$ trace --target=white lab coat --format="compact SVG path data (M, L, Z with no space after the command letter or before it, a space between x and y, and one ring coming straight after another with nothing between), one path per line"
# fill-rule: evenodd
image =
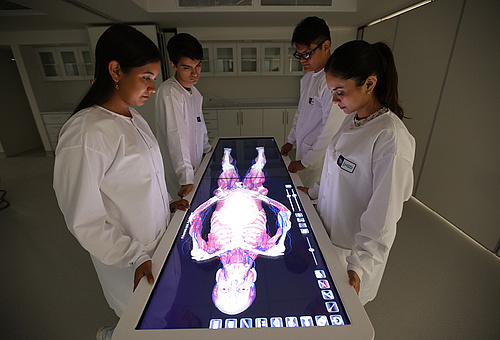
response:
M202 96L195 86L191 86L191 93L182 86L175 78L171 77L158 88L156 96L155 115L158 142L163 156L168 190L176 195L181 185L194 184L194 174L202 161L203 155L211 150L202 110Z
M134 109L130 108L132 118L122 116L98 106L94 106L83 110L72 116L61 129L55 155L54 176L53 184L59 205L69 230L90 254L107 300L118 316L121 316L133 291L134 271L140 265L150 259L166 228L169 217L169 197L165 184L162 160L157 142L147 123Z
M413 186L413 165L415 149L415 141L399 118L393 113L389 111L359 127L352 125L355 113L348 115L327 149L319 190L317 209L331 239L348 270L354 270L361 279L360 299L363 304L374 299L381 281L388 256L396 234L396 224L401 216L404 202L411 197ZM315 190L310 190L310 197L315 199Z
M296 160L300 160L305 169L298 172L304 186L309 187L313 187L316 182L320 180L324 157L326 149L333 136L337 131L345 117L345 113L339 109L337 105L333 106L332 99L332 93L326 83L325 72L322 70L318 72L307 72L302 78L300 82L300 97L298 109L295 115L293 125L288 136L288 143L292 144L296 143Z

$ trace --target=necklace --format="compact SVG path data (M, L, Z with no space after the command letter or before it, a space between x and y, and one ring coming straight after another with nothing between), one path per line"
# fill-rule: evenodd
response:
M357 113L354 117L353 125L356 127L359 127L374 119L384 113L388 112L390 110L386 107L382 107L382 108L373 113L367 117L360 119L357 118Z

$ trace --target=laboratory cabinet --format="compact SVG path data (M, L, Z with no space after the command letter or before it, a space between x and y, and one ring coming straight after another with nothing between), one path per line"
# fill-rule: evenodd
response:
M261 63L262 61L261 75L284 75L284 52L285 46L284 44L266 43L261 43Z
M236 59L237 55L236 50L236 43L215 43L211 46L213 46L214 61L215 63L214 72L215 76L226 76L237 75L237 69L236 67L237 63Z
M204 43L202 47L203 53L203 58L202 63L201 74L204 76L213 76L215 72L214 71L214 67L212 66L213 58L213 51L212 44L208 43Z
M46 132L50 142L52 150L55 150L58 138L59 133L61 128L71 115L72 113L70 110L66 111L60 110L62 111L48 111L40 112Z
M304 72L301 62L292 56L296 49L288 43L280 42L250 42L236 43L230 42L222 43L202 42L204 58L202 62L202 74L205 76L262 76L275 75L279 76L286 75L302 75Z
M80 46L67 46L63 47L44 47L36 48L36 55L43 79L51 81L53 80L58 81L75 80L90 79L94 72L94 65L89 48Z
M237 73L239 76L252 75L260 75L260 44L256 43L242 43L237 45L237 56L238 66Z
M227 109L217 110L219 137L242 136L261 136L263 132L262 126L263 124L263 110L259 108L260 109Z
M213 140L219 136L218 131L218 129L217 110L205 110L204 108L203 113L204 119L210 144L214 141Z
M267 108L263 110L263 136L271 136L275 137L276 142L280 148L287 140L288 135L293 124L293 120L297 109L295 108Z
M291 107L286 107L274 108L270 107L248 108L207 109L203 110L205 122L210 142L211 142L217 137L246 136L270 136L274 137L279 147L287 141L287 137L293 124L294 117L297 107Z
M288 45L286 49L286 58L285 75L303 75L305 72L301 63L300 60L296 59L292 54L296 51L294 47Z

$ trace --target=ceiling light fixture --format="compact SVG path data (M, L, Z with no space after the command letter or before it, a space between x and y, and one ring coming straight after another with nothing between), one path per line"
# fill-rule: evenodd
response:
M377 20L371 22L364 27L367 27L372 26L379 23L390 19L415 9L428 4L436 0L426 0L415 4L407 8L401 10Z

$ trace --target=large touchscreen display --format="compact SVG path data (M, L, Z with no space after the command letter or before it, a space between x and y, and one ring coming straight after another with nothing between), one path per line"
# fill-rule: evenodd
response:
M318 246L307 216L275 142L273 138L227 138L219 140L191 202L191 207L184 220L136 329L222 328L309 327L350 324L349 318Z

